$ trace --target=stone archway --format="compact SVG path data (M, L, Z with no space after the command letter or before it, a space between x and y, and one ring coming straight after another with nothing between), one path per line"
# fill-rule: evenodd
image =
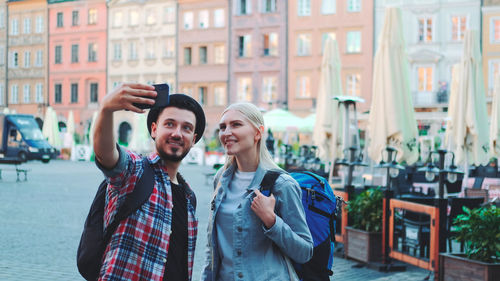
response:
M122 122L121 122L118 128L118 142L119 144L127 147L131 139L132 126L126 121Z

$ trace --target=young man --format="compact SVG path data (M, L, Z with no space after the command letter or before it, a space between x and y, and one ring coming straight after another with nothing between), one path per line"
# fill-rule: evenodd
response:
M178 169L182 160L197 141L201 138L205 128L205 117L202 107L191 97L181 94L171 95L168 104L160 102L149 111L147 121L149 132L155 143L155 150L147 158L155 174L155 184L151 195L141 208L120 223L105 251L98 280L167 280L180 281L191 280L198 221L195 217L195 195L179 174ZM122 148L115 143L113 123L113 112L120 110L127 110L139 113L145 112L133 105L134 103L153 104L156 93L153 86L141 84L123 84L105 96L100 107L94 134L94 148L97 166L102 170L108 181L104 221L106 226L110 223L127 194L131 193L143 172L143 159L140 155Z

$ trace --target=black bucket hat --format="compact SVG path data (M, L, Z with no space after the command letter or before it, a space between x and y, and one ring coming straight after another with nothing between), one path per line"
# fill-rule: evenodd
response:
M157 102L154 107L152 107L148 114L147 119L147 124L148 130L151 136L151 124L157 121L159 114L167 107L174 107L190 111L194 113L196 119L195 130L196 138L195 142L197 143L201 138L204 132L206 124L205 114L202 107L196 100L189 96L184 94L174 94L169 96L167 101L163 102Z

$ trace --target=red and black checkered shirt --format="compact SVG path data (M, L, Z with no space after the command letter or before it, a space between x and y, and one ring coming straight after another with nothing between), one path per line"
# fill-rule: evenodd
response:
M161 281L163 277L168 253L172 221L172 197L170 180L165 167L161 165L161 161L157 153L152 153L148 158L155 175L155 185L149 200L135 212L120 223L116 231L112 236L104 255L99 280L150 280ZM105 227L111 222L117 211L117 206L123 203L126 195L132 192L133 188L143 172L142 156L119 147L120 157L116 167L111 170L104 169L96 162L105 175L109 183L106 198L107 205L105 210L104 221ZM187 186L188 227L188 268L189 280L191 280L197 232L197 226L198 222L195 216L195 208L192 203L196 200L191 189Z

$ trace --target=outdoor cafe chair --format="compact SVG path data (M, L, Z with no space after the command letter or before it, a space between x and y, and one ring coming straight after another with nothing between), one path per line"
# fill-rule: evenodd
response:
M451 253L453 251L452 247L452 243L453 237L456 233L454 230L453 223L454 219L459 215L464 213L462 207L464 206L470 209L479 208L484 202L484 197L452 197L448 199L450 210L449 214L447 218L447 232L446 237L448 241L448 246ZM464 245L465 244L461 243L461 252L463 252Z

